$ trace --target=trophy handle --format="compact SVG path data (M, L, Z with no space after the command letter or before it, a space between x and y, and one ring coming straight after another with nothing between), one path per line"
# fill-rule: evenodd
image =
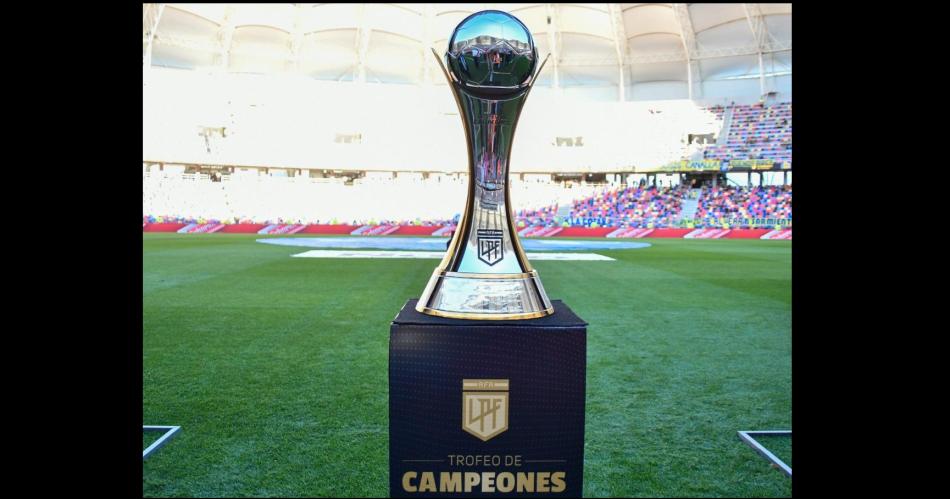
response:
M447 70L438 53L435 49L430 47L431 52L436 59L440 67L448 82L451 83L451 78Z
M529 94L531 87L532 89L536 80L539 76L544 66L552 54L548 53L545 58L542 62L534 76L532 77L531 81L528 86L529 88ZM526 94L525 99L526 101L527 96Z
M474 193L474 182L470 177L469 179L466 198L466 202L463 214L456 229L453 234L446 252L442 260L436 270L445 270L451 262L458 251L461 238L468 228L470 222L464 214L468 212ZM444 64L436 49L430 47L431 52L436 59L445 77L449 87L452 92L460 116L464 116L463 106L450 74ZM466 146L470 166L474 163L471 147ZM463 126L466 131L466 137L468 137L467 124L463 118Z

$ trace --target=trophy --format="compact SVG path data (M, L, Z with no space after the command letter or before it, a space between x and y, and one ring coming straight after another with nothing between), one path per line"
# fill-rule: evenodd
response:
M529 93L544 63L539 66L537 51L530 32L520 20L505 12L490 10L472 14L458 25L450 38L444 64L439 61L459 108L467 143L469 180L465 207L444 258L436 268L418 302L416 310L426 314L459 319L496 320L530 319L552 314L554 309L544 290L537 272L529 263L518 238L510 201L509 168L512 141L519 116Z

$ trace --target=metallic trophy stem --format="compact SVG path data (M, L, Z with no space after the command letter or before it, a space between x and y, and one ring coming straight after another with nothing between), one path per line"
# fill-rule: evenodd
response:
M518 238L511 207L509 189L509 164L512 141L519 116L537 74L528 73L518 84L501 86L472 84L457 74L456 67L488 67L488 81L493 83L492 65L485 62L519 55L530 62L529 71L535 68L536 53L528 33L528 43L519 44L483 36L457 42L456 37L468 20L480 15L503 15L520 22L507 14L488 11L474 15L461 23L454 34L446 56L451 72L442 67L457 102L465 131L469 158L469 181L466 205L445 256L433 273L416 307L419 312L453 318L484 320L530 319L552 314L553 307L545 292L537 273L529 263ZM500 80L512 74L498 71Z

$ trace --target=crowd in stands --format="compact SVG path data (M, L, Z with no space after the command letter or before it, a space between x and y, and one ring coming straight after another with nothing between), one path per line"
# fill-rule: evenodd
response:
M704 187L699 190L695 214L688 221L681 216L683 206L692 191L687 186L671 187L635 186L606 189L594 195L574 201L568 217L557 217L558 205L554 204L534 210L517 210L516 223L518 227L533 226L560 226L656 228L685 226L694 227L717 227L727 224L745 227L752 225L765 225L764 220L779 220L790 221L792 217L792 187L788 185L759 187ZM142 223L181 223L264 224L316 224L430 226L448 226L456 224L456 219L435 218L425 219L352 219L330 218L326 219L244 218L238 217L224 218L171 215L144 215Z
M558 210L558 204L553 204L553 205L542 207L536 210L519 210L516 215L519 226L552 225Z
M729 225L738 227L765 226L778 221L790 222L792 215L791 208L792 186L749 187L705 187L697 189L694 195L687 186L671 187L640 186L608 189L596 195L575 201L568 219L562 220L552 215L557 209L519 213L519 224L552 226L556 225L596 227L601 226L643 228L688 227L718 227ZM688 219L681 216L684 203L692 195L696 196L696 212Z
M722 105L715 105L706 109L713 113L717 121L722 122L724 117L725 111L726 108Z
M756 187L748 188L722 187L704 188L700 197L695 217L707 225L713 225L723 219L727 220L770 219L787 220L792 218L792 186L781 186Z
M709 146L703 154L706 159L726 160L769 159L779 162L791 162L792 122L792 112L791 103L783 103L767 106L760 103L752 105L733 105L733 114L728 130L725 144ZM726 111L720 106L709 109L719 117Z
M143 223L297 224L436 226L450 226L457 222L459 206L465 195L463 182L441 180L437 186L427 182L367 182L362 184L322 183L305 179L253 179L214 182L199 175L180 174L176 177L164 175L144 177ZM695 188L680 186L561 184L523 181L512 185L516 226L560 226L656 228L671 227L718 227L730 220L791 220L791 186L742 187L726 186ZM517 204L517 200L529 200L531 204ZM688 204L690 213L682 212Z
M630 186L606 191L593 197L575 202L571 214L572 224L584 224L585 219L590 224L624 227L644 227L652 224L653 227L665 227L671 225L678 216L682 208L683 200L688 191L687 187L663 187L659 188L651 186Z

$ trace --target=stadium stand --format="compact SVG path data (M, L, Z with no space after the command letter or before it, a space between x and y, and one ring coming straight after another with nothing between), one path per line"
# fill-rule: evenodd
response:
M707 159L730 160L759 159L770 159L780 162L791 162L792 114L791 103L787 102L769 106L760 103L752 105L734 105L732 121L729 127L726 144L722 145L712 145L706 148L703 156ZM710 109L718 117L722 116L720 108Z
M696 218L702 221L702 225L709 226L715 226L722 219L754 220L758 219L791 220L792 188L788 186L780 187L771 186L767 187L739 188L732 187L718 188L703 188L696 214Z
M627 187L608 191L586 199L575 202L571 215L571 225L595 226L642 227L652 228L669 226L680 213L684 197L688 191L687 187L667 188L657 188L652 187Z
M443 183L460 190L464 184L461 180L405 180L400 187L414 194L406 199L396 198L387 203L376 200L381 188L393 187L379 182L328 182L324 179L255 177L230 179L226 176L217 182L202 174L145 174L143 230L175 226L180 233L225 232L256 232L263 235L310 233L313 226L335 227L334 233L358 235L421 234L443 235L451 231L457 199L434 205L425 202L428 196L438 196ZM609 237L650 237L651 229L683 227L706 228L755 228L781 223L791 227L792 186L737 187L722 186L693 189L686 187L576 185L513 182L514 200L523 199L540 207L517 209L516 222L522 235L541 237L568 235L560 230L569 227L610 227L616 229L603 233ZM249 194L255 188L269 192L274 205L266 205ZM683 217L683 206L691 196L697 196L695 214L690 218ZM388 210L396 211L399 204L403 204L402 218L382 217ZM331 221L314 217L315 213L334 215ZM363 200L361 204L343 202L352 199Z
M273 26L276 39L253 57L221 57L208 61L203 43L220 43L217 9L199 4L146 4L143 22L143 231L180 230L274 234L450 234L467 191L465 146L455 104L432 60L417 53L429 51L419 29L422 19L446 19L445 31L465 16L466 6L365 6L372 19L405 19L389 27L407 40L394 45L377 38L365 50L386 57L356 57L351 43L336 38L359 11L330 4L301 4L282 21L255 7L232 6L255 26ZM790 171L792 126L790 30L790 4L763 4L763 15L781 23L769 26L776 45L757 65L749 66L747 56L716 54L695 63L714 67L691 76L685 61L646 63L617 68L599 62L615 55L615 43L589 48L544 69L522 115L511 159L511 199L519 231L534 237L598 234L613 237L649 237L704 228L741 228L760 224L729 223L726 218L778 220L791 227L791 188L722 187L724 182L746 184L746 171L769 169L768 163L745 163L733 169L725 162L756 161L788 163L767 173L765 184L783 183ZM571 6L556 7L578 20L564 46L587 45L589 36L624 32L613 28L646 18L651 36L616 41L620 45L642 43L635 51L665 55L671 50L652 39L679 15L666 4ZM732 47L749 46L748 13L736 7L683 4L686 14ZM306 65L287 64L285 49L293 44L286 26L315 19L340 17L340 26L317 25L308 37L323 30L334 35ZM524 4L515 9L536 35L549 32L551 19L547 4ZM672 176L697 172L707 176L723 171L720 187L687 190ZM650 15L614 17L610 8ZM341 64L311 65L323 57Z
M143 222L173 221L183 223L218 222L275 225L292 225L334 223L350 223L354 225L448 225L459 210L459 201L465 198L465 181L456 177L441 177L434 179L391 177L383 179L359 178L348 183L341 179L298 177L273 177L265 175L223 175L218 182L205 174L187 173L145 172L143 176ZM524 219L547 219L552 217L560 204L570 205L576 196L591 195L604 187L597 185L565 187L554 182L512 181L511 195L517 209L521 210Z
M558 211L558 205L556 204L535 210L519 210L516 215L519 223L527 226L546 225L555 223L555 219Z

